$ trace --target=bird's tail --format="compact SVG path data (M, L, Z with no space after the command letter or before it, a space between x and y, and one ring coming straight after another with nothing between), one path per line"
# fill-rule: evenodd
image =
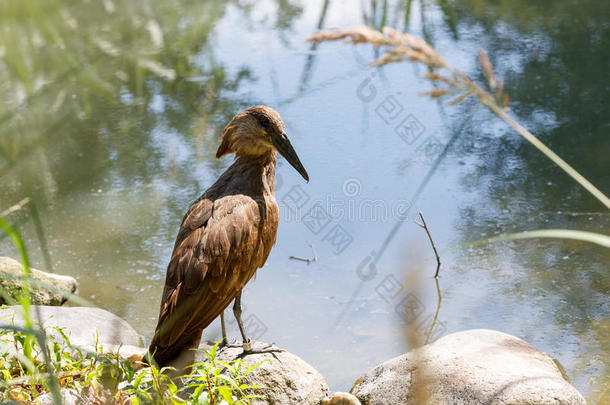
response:
M173 346L176 349L172 350L172 347L164 347L157 344L154 338L149 347L147 352L143 358L143 362L151 366L155 366L161 368L167 366L173 357L177 355L179 351L179 347Z
M158 333L156 332L146 354L143 359L146 364L160 368L172 365L176 359L183 356L186 351L193 356L195 355L192 351L198 347L201 339L202 329L196 331L187 335L182 335L177 342L167 345L163 345L159 344L159 340ZM189 366L192 364L186 364Z

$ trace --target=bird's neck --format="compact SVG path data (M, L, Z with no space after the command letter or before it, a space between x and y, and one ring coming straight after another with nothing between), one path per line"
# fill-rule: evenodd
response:
M238 177L246 183L245 186L251 187L253 191L273 195L274 190L275 178L276 155L274 151L269 152L258 156L241 156L237 157L234 163L229 169Z

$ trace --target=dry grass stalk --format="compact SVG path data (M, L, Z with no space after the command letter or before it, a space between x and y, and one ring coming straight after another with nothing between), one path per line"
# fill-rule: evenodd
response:
M385 26L382 32L366 26L360 26L343 30L337 29L330 31L316 33L307 40L315 42L330 41L344 39L353 44L368 43L378 47L386 47L385 52L371 66L376 66L408 60L412 62L421 63L427 66L429 70L424 76L434 83L441 82L447 84L448 88L437 88L421 94L436 98L448 95L455 96L451 104L457 104L471 95L476 96L488 108L493 105L505 110L508 106L508 95L504 92L501 81L496 80L491 62L483 51L479 51L479 61L484 73L487 78L490 91L480 86L472 80L464 73L448 64L433 47L424 40L411 34L400 32ZM444 74L438 73L442 70Z
M437 98L447 96L452 96L451 105L458 104L470 96L475 96L478 101L503 120L568 174L602 203L606 208L610 209L610 199L579 173L544 144L530 132L518 123L507 114L509 99L507 94L504 90L503 81L496 78L491 62L484 51L480 50L478 57L481 68L487 80L487 88L476 83L468 75L445 62L435 49L424 40L411 34L400 32L388 27L384 27L382 32L366 26L360 26L351 28L317 32L307 39L316 43L344 39L353 44L367 43L377 47L384 47L385 53L371 64L374 66L380 66L385 64L399 62L405 60L426 65L430 71L425 76L433 83L443 82L449 87L437 88L422 94Z
M496 90L497 86L495 76L493 70L493 66L489 59L484 51L479 50L479 62L491 88Z

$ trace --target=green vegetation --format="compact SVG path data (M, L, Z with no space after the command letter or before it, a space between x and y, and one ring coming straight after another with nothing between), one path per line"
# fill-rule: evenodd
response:
M130 403L135 404L250 404L250 399L259 397L260 386L247 384L242 380L262 363L250 366L238 359L228 362L223 362L216 359L218 343L209 351L205 352L207 361L194 364L189 374L181 378L181 388L164 372L172 369L147 366L141 362L132 363L122 359L116 354L103 353L103 347L97 344L93 353L87 353L71 343L66 331L55 328L61 338L46 334L44 328L35 322L31 311L30 294L29 263L25 245L19 233L0 216L0 226L21 253L23 266L22 287L16 301L9 292L0 287L0 295L9 303L22 305L25 327L14 326L10 319L0 319L0 387L2 394L1 401L30 403L45 392L51 392L55 404L62 404L60 388L71 388L88 398L116 404ZM85 301L66 292L76 303Z
M504 121L579 184L588 191L608 209L610 209L610 200L607 196L536 137L507 114L509 100L502 80L496 78L492 64L485 52L479 51L479 62L486 79L486 87L475 82L467 75L447 62L433 47L424 40L416 36L386 27L381 31L364 26L349 29L324 32L318 32L308 39L313 42L333 41L341 39L346 39L353 44L366 43L383 48L384 53L371 64L377 67L406 60L424 65L428 68L428 73L424 76L435 85L434 89L423 94L435 98L439 98L448 96L453 97L449 104L454 105L462 102L467 98L472 96L493 113Z
M84 397L119 404L248 404L252 398L256 398L261 387L244 383L242 379L259 366L249 366L238 359L227 363L216 360L217 345L205 352L208 361L195 364L182 383L181 388L164 373L169 368L159 369L153 366L142 367L140 363L133 364L113 354L104 354L100 345L93 353L87 353L72 344L64 331L58 329L61 339L33 330L5 325L0 327L0 385L3 395L0 400L29 403L45 392L52 392L56 399L60 388L73 388ZM33 335L39 338L31 346L27 355L23 349Z
M509 114L508 85L496 76L493 65L485 52L479 51L480 81L476 81L444 59L429 42L424 25L424 39L382 25L379 30L365 26L317 33L309 39L316 42L344 39L354 44L365 43L372 44L376 50L374 67L408 60L426 68L425 78L435 85L433 89L423 94L438 100L440 109L444 107L440 100L450 97L448 105L460 104L468 99L465 110L479 104L512 128L568 176L544 173L539 168L544 161L530 151L523 151L526 175L519 175L517 183L525 183L521 197L514 195L515 185L507 181L514 188L503 191L504 183L498 182L491 187L501 191L493 202L499 210L491 210L492 216L521 199L530 200L530 190L550 178L556 183L563 184L570 178L576 182L553 188L554 199L549 199L552 214L561 217L601 218L610 214L610 200L603 191L607 183L607 166L604 174L595 176L596 168L588 167L589 171L602 187L597 187L559 156L553 149L561 150L575 161L574 150L580 151L584 157L607 149L607 136L595 136L595 131L608 132L603 124L583 132L582 126L576 129L573 124L600 107L576 102L582 93L588 97L595 92L586 88L598 86L604 80L597 76L579 75L579 79L586 78L586 83L568 87L575 93L571 98L558 93L554 99L567 99L566 108L555 115L572 128L565 133L565 144L553 139L552 148L542 141ZM610 237L596 230L604 228L600 220L597 229L588 224L582 228L596 231L566 229L536 229L522 232L502 233L498 236L461 244L467 246L534 238L539 239L553 238L564 241L566 249L584 257L582 268L574 272L561 272L557 283L557 274L543 271L526 273L526 282L511 283L507 289L510 294L517 294L522 289L540 288L544 295L550 290L566 304L558 322L571 324L580 336L590 335L599 349L598 357L603 369L608 370L608 320L590 315L596 304L591 291L601 292L601 297L607 296L608 286L606 279L608 250L595 250L578 243L583 241L606 248L610 247ZM554 49L545 55L549 59L543 65L537 56L532 57L536 75L528 75L528 79L535 77L535 83L528 83L525 89L519 86L517 106L535 109L547 105L554 108L554 103L544 103L550 96L545 92L535 93L539 79L556 91L573 79L550 72L548 68L578 72L575 65L593 56L603 58L607 48L595 54L580 45L592 37L601 38L599 32L607 32L607 24L601 23L598 30L594 28L599 21L593 19L575 30L582 38L576 39L566 35L564 30L552 29L549 33L553 46L580 46L578 53ZM539 242L518 250L518 256L530 266L537 260L544 262L544 244ZM591 197L582 211L573 211L571 189L578 184L576 194L586 190ZM589 383L601 398L608 392L608 372L604 377L593 377ZM507 170L506 177L514 175L502 165L502 153L498 153L495 161L501 163L486 170ZM488 2L478 2L484 5L486 28L493 32L494 21L489 21ZM510 226L518 229L524 225L524 219L515 215ZM580 159L580 166L588 166L603 159ZM556 58L558 54L570 60L557 68ZM603 71L599 64L590 61L591 70L596 73ZM528 17L544 15L525 7ZM506 72L511 78L505 82L515 85L515 73ZM522 9L510 3L511 12L520 14ZM476 234L476 226L471 224L467 234ZM456 21L451 18L453 32L458 33ZM549 130L539 126L535 129L543 135ZM596 260L587 260L589 251L596 256ZM602 40L594 40L595 47L606 43ZM586 114L573 113L583 108L588 110ZM573 150L567 150L564 144L575 145ZM446 13L452 7L444 7L442 12ZM478 127L465 132L479 132ZM589 136L591 143L585 142L585 135ZM517 114L528 112L517 108ZM568 18L560 24L568 26ZM523 25L532 29L527 20ZM510 14L513 19L521 17ZM516 25L521 29L526 29L520 24ZM583 364L591 359L585 357ZM564 6L569 2L558 2ZM549 267L547 262L541 268Z
M95 2L9 0L0 4L2 23L0 30L0 88L4 96L0 114L0 174L5 193L28 196L23 216L15 215L10 224L3 217L15 211L10 209L0 216L0 239L10 239L24 266L21 293L0 291L6 303L23 306L26 323L22 329L0 320L0 400L31 401L44 392L51 392L57 403L61 387L85 389L93 396L110 396L119 404L128 399L135 403L248 403L255 388L240 381L254 369L239 361L224 363L215 360L215 348L207 354L209 361L195 366L183 391L159 369L150 366L137 371L130 363L98 351L88 354L73 346L65 334L59 340L37 328L28 293L35 285L29 279L28 253L18 230L29 225L27 219L33 219L47 270L52 267L35 204L44 204L70 192L85 192L109 177L134 178L137 185L151 183L148 165L163 166L165 149L153 147L143 149L140 145L151 145L150 132L161 126L186 136L197 137L200 146L198 157L204 159L214 156L207 144L215 142L217 130L246 100L236 100L230 94L251 75L245 67L229 74L218 62L208 41L216 23L224 14L229 2ZM282 24L288 24L301 10L284 1ZM91 305L80 297L69 296L73 302Z
M139 178L139 182L150 183L147 167L151 164L162 166L165 150L143 149L141 145L151 145L150 134L158 126L199 140L201 157L211 157L209 144L215 142L219 125L227 120L242 104L230 95L243 80L249 80L249 71L245 68L229 74L218 62L208 41L216 22L224 15L228 3L191 1L179 2L79 2L56 0L45 2L10 0L0 4L2 23L0 30L0 88L4 97L0 112L0 175L6 192L26 195L38 204L44 204L59 194L89 190L92 184L103 183L108 177Z
M3 191L0 211L29 196L28 208L8 216L0 236L5 254L19 257L21 247L8 246L19 230L27 240L32 266L52 271L51 257L71 274L82 274L81 269L114 279L125 291L112 288L94 298L97 303L114 301L151 286L150 277L160 271L156 250L171 243L185 202L208 181L192 165L201 163L213 171L223 164L212 159L220 126L243 106L266 100L253 99L262 87L255 85L258 62L250 60L228 67L223 64L226 43L218 43L214 30L221 31L227 11L245 13L239 22L260 29L259 20L272 20L273 32L292 46L303 39L292 34L304 23L294 24L295 19L316 12L315 5L293 0L277 0L277 8L263 18L255 3L244 1L137 1L7 0L0 3L0 88L4 97L0 109L0 182ZM495 266L506 268L500 292L514 302L531 301L544 326L552 325L549 348L568 351L577 364L569 365L570 377L586 377L592 390L610 396L610 324L607 315L609 249L582 240L607 242L608 214L599 201L518 136L503 136L502 123L471 99L443 111L463 135L449 151L467 164L461 167L462 193L483 190L474 202L458 194L459 225L450 229L466 241L503 233L498 239L538 235L571 238L490 246L463 253L464 266L493 274ZM606 194L610 188L607 157L610 153L607 121L610 87L605 86L610 45L609 5L599 0L538 2L522 0L436 0L432 2L407 0L361 1L362 23L380 30L386 25L407 32L419 31L426 42L443 50L486 48L511 97L511 115ZM335 24L339 3L323 1L320 28ZM300 56L282 54L271 67L279 71L293 69ZM486 83L485 71L464 67L475 82ZM36 351L38 335L24 333L24 347ZM183 141L194 147L186 160L178 151ZM317 97L327 100L334 96L331 85ZM543 233L521 234L520 230L544 228ZM446 32L454 39L448 47Z

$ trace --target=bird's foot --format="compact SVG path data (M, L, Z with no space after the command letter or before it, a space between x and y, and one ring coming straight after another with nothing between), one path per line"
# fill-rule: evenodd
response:
M242 355L257 354L269 353L282 352L286 351L277 347L276 347L274 343L269 344L262 347L253 348L253 342L249 338L248 341L238 343L234 340L230 343L222 340L218 350L222 350L230 348L240 348L243 350Z
M230 344L227 339L223 339L219 345L219 350L222 350L226 348L242 348L243 346L243 344L239 343L238 344L234 338Z
M269 344L260 348L252 348L252 342L249 338L248 341L242 343L243 351L243 355L255 354L272 353L279 352L283 352L284 350L277 347L276 348L274 343Z

